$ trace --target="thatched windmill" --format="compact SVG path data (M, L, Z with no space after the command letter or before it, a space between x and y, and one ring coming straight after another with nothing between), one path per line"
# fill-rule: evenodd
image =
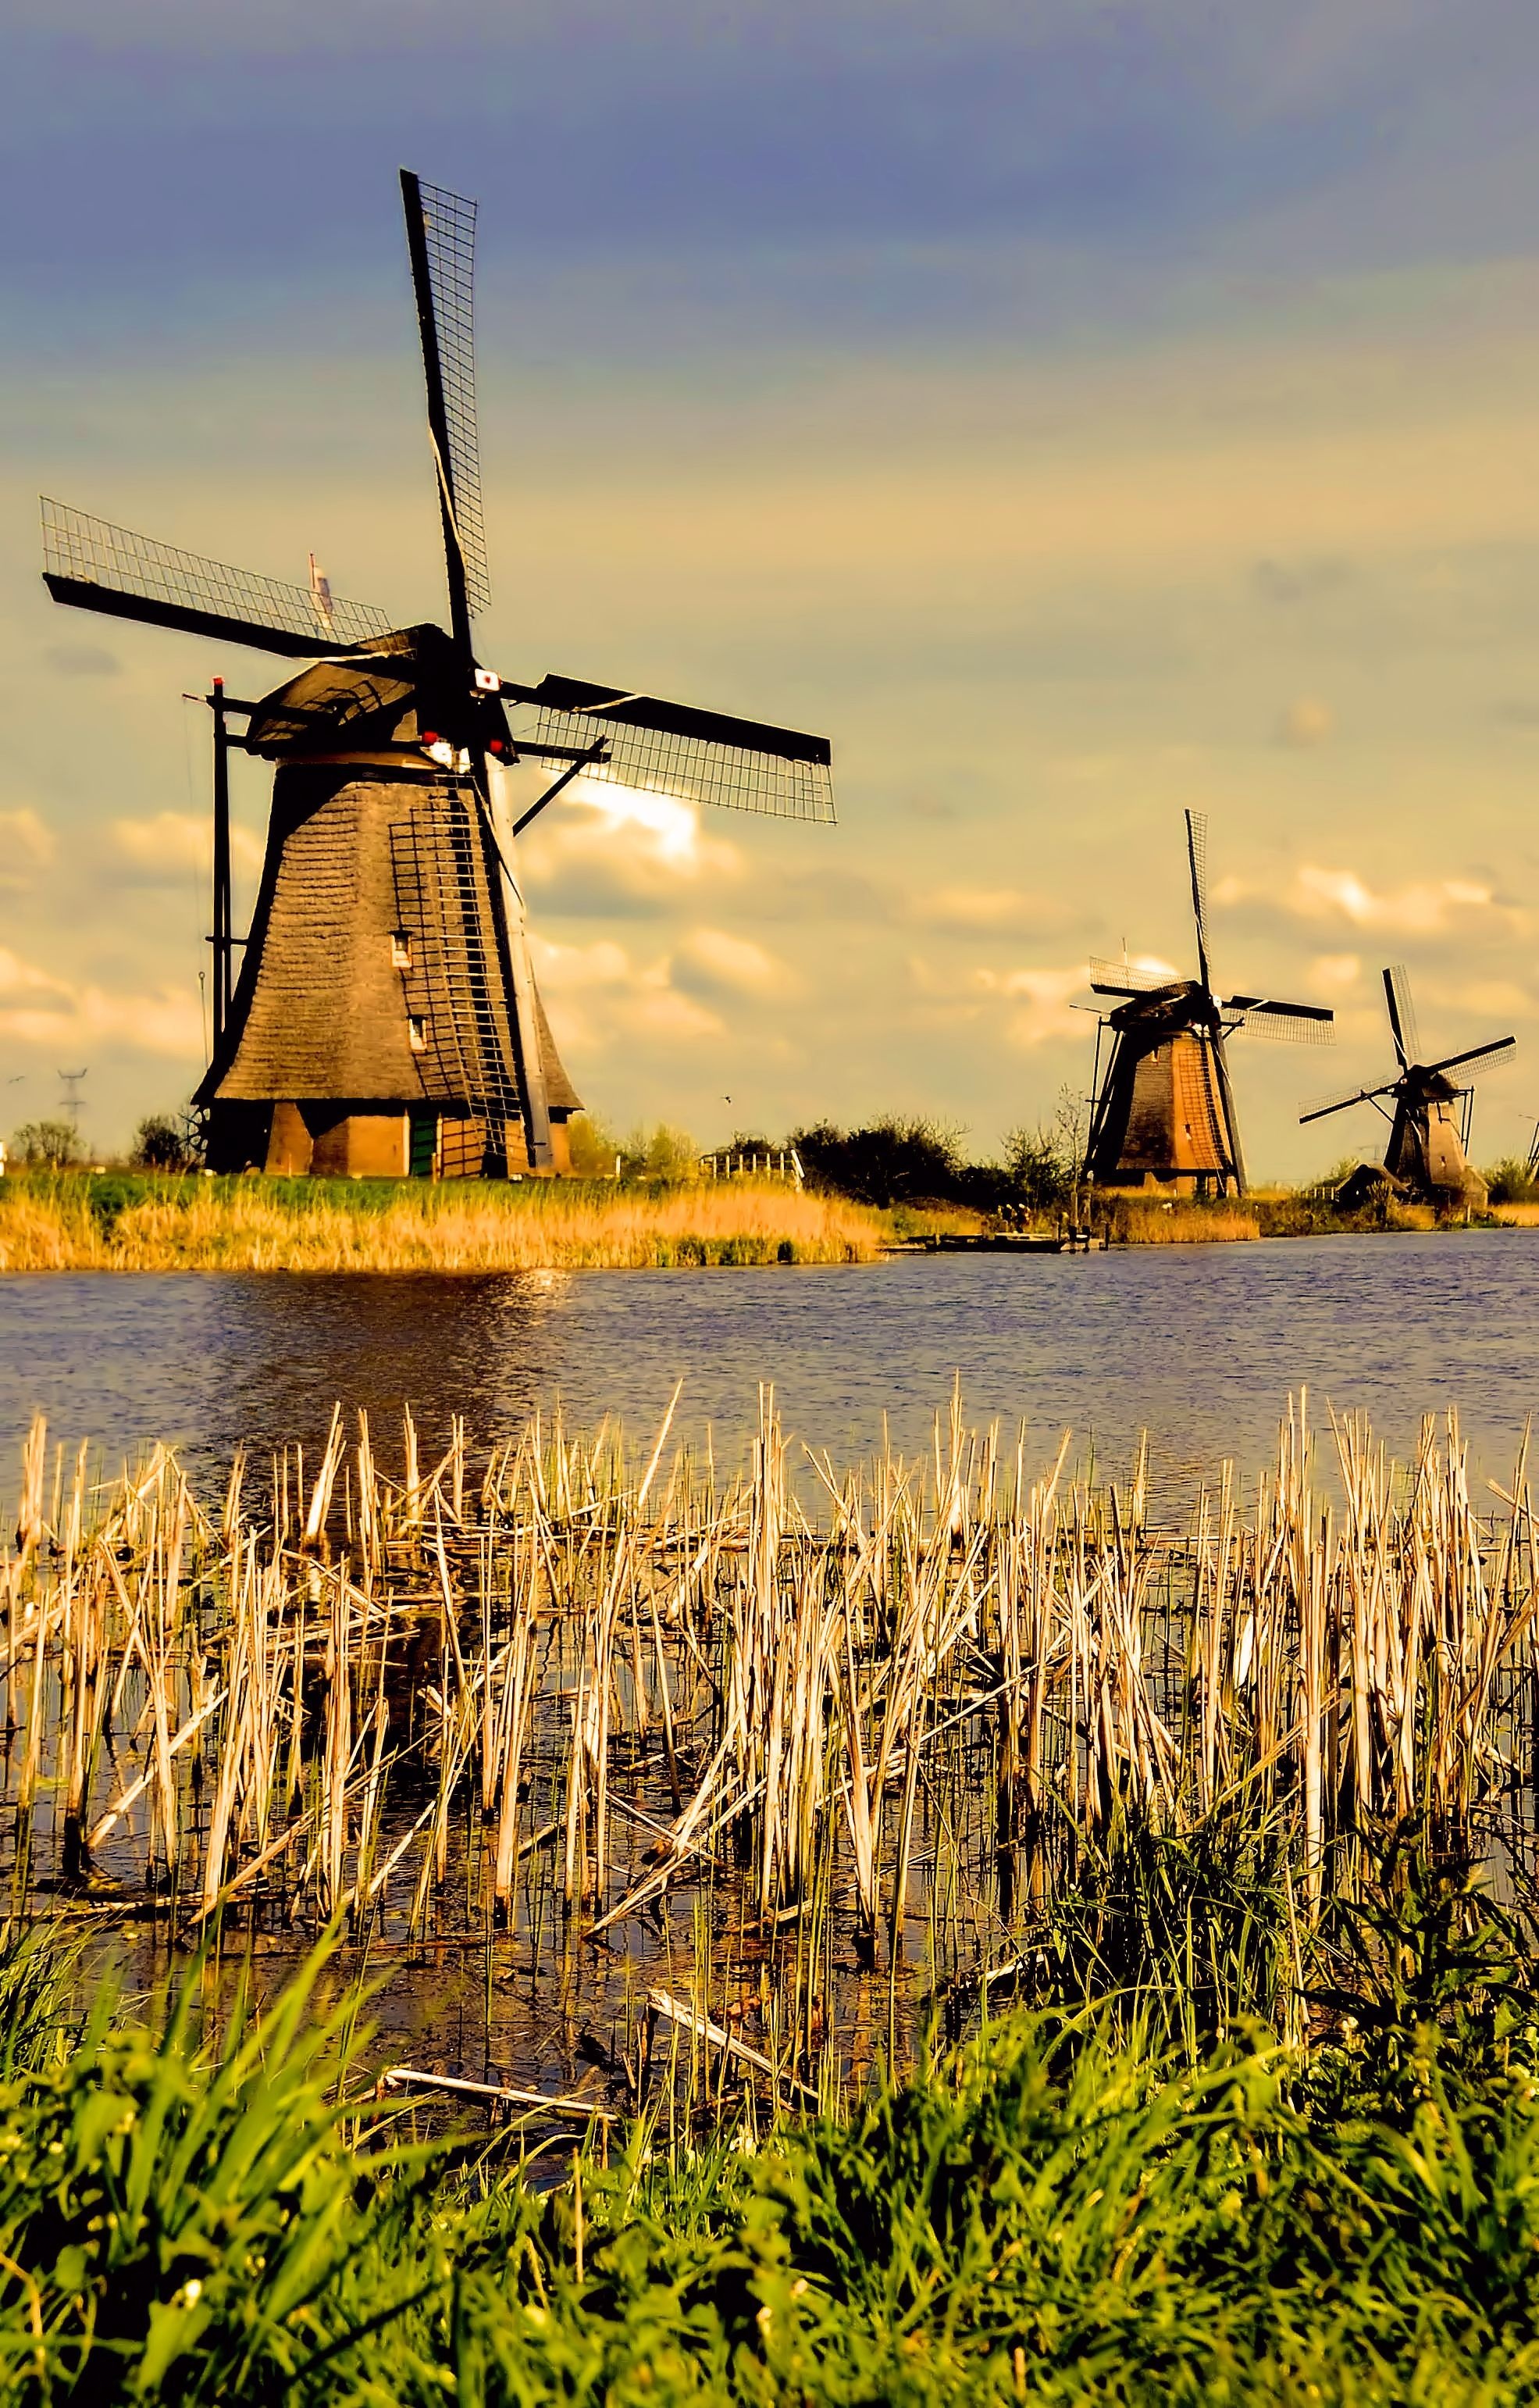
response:
M211 1167L335 1173L492 1175L565 1167L565 1122L579 1103L558 1056L534 982L512 849L519 832L577 774L783 818L834 819L827 740L562 676L522 685L479 665L471 623L489 602L471 341L475 204L401 173L427 394L427 422L445 550L450 625L391 630L384 613L334 597L313 559L304 588L224 566L44 500L45 579L55 600L314 663L258 702L239 702L214 680L213 1061L200 1089ZM251 929L242 940L231 929L228 753L233 745L277 764L266 853ZM556 767L547 790L515 821L503 771L522 759Z
M1124 998L1099 1023L1092 1114L1087 1152L1086 1177L1106 1187L1153 1181L1199 1194L1244 1194L1246 1186L1244 1156L1225 1047L1227 1039L1245 1027L1272 1038L1322 1043L1334 1041L1330 1009L1244 994L1220 1000L1211 983L1207 928L1205 816L1187 810L1184 818L1199 976L1194 980L1164 980L1123 963L1091 961L1091 986L1096 995Z
M1403 965L1382 970L1388 1013L1398 1068L1395 1077L1372 1087L1358 1087L1318 1101L1299 1116L1304 1125L1362 1102L1371 1102L1391 1125L1383 1168L1405 1193L1446 1211L1485 1206L1487 1184L1467 1162L1474 1082L1482 1070L1515 1055L1518 1040L1510 1035L1429 1064L1423 1061L1407 975ZM1466 1074L1460 1082L1449 1075L1458 1069Z

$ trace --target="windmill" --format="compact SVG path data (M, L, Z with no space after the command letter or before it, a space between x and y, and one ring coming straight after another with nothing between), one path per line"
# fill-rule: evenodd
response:
M1268 1038L1322 1043L1334 1041L1330 1009L1239 994L1220 1000L1211 982L1207 930L1205 816L1188 810L1184 816L1198 969L1196 980L1166 979L1124 962L1091 961L1090 981L1096 995L1122 998L1102 1020L1098 1029L1094 1096L1085 1175L1105 1187L1144 1182L1173 1182L1189 1193L1245 1194L1245 1166L1225 1041L1244 1027ZM1108 1030L1111 1043L1103 1072L1102 1054Z
M1388 1013L1398 1068L1395 1077L1374 1087L1358 1087L1320 1100L1301 1114L1301 1125L1322 1119L1360 1102L1372 1102L1391 1125L1384 1164L1385 1171L1411 1196L1446 1210L1485 1205L1487 1185L1467 1161L1474 1080L1478 1071L1516 1054L1517 1040L1512 1035L1428 1064L1423 1060L1405 968L1398 965L1382 970ZM1461 1068L1467 1074L1461 1083L1448 1075Z
M309 663L258 701L239 701L213 680L213 1053L195 1100L206 1114L209 1167L323 1173L479 1175L561 1171L569 1162L565 1122L581 1106L559 1058L535 982L513 847L519 833L577 776L781 818L832 822L831 752L826 739L566 676L524 684L480 665L472 623L490 602L474 386L473 269L476 204L402 171L400 181L426 387L427 423L447 571L449 624L392 628L382 611L337 597L312 553L304 586L226 566L44 499L45 580L55 600ZM229 754L234 749L272 761L276 772L264 863L249 933L236 939L231 922ZM508 768L545 764L550 781L516 818Z

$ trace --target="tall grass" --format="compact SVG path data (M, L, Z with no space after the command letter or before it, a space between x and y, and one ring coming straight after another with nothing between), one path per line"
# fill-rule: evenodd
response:
M1518 2402L1539 2385L1539 2142L1534 2011L1500 1942L1446 1885L1395 1928L1400 1952L1446 1985L1442 1999L1371 1977L1352 1994L1371 2036L1290 2043L1255 2027L1185 2060L1147 2022L1120 2034L1104 2018L1013 2014L956 2051L930 2051L905 2084L880 2070L846 2111L693 2147L670 2147L645 2120L613 2151L588 2141L543 2160L519 2143L420 2142L370 2100L368 2038L317 2012L313 1961L265 2014L208 2023L199 1971L148 2021L100 2013L72 2049L50 2052L40 2029L0 2091L0 2397L17 2401L439 2403L528 2408L544 2401L813 2403L1335 2401Z
M475 1184L64 1176L15 1178L0 1182L0 1271L111 1269L477 1271L553 1268L660 1268L862 1261L876 1258L886 1235L879 1215L841 1199L747 1181L644 1190L577 1182Z
M1477 1498L1455 1417L1394 1466L1360 1419L1334 1419L1328 1495L1301 1399L1253 1489L1224 1466L1182 1527L1153 1520L1143 1455L1109 1485L948 1413L926 1455L845 1469L792 1450L766 1393L749 1463L735 1476L669 1443L534 1423L492 1448L335 1422L321 1451L235 1464L222 1496L198 1496L167 1449L112 1478L33 1426L0 1566L7 1919L0 1972L0 2401L1520 2401L1539 2386L1539 2036L1532 1989L1539 1547L1525 1465ZM60 1927L138 1969L183 1964L160 2012L127 2013L58 1956ZM398 2036L371 2038L353 1983L374 1979ZM446 2129L484 2094L509 2133Z
M1147 2013L1143 1968L1181 1956L1189 2053L1245 2014L1295 2032L1393 1833L1418 1833L1439 1861L1527 1876L1535 1811L1534 1624L1539 1552L1522 1460L1490 1516L1476 1507L1456 1418L1397 1469L1356 1419L1332 1424L1337 1500L1321 1496L1302 1402L1247 1501L1227 1466L1182 1529L1153 1524L1142 1456L1124 1484L1093 1488L1000 1432L969 1432L955 1400L925 1460L885 1455L856 1471L793 1454L766 1393L749 1466L734 1478L657 1438L634 1451L612 1426L587 1440L540 1422L479 1453L461 1426L429 1462L409 1415L386 1466L380 1431L335 1416L325 1447L235 1466L223 1498L199 1498L166 1449L114 1480L34 1426L23 1455L14 1537L0 1554L0 1639L7 1740L0 1758L14 1917L58 1898L178 1945L207 1935L284 1950L335 1920L373 1960L484 1963L485 1989L458 2002L497 2079L569 2094L577 2072L549 2031L581 2033L612 2107L706 2125L745 2094L765 2116L861 2082L876 2052L907 2062L933 2011L961 2028L990 2000L1119 1996ZM517 2012L501 2002L497 1968L518 1964L531 1985Z
M1096 1192L1089 1199L1090 1224L1098 1233L1105 1230L1113 1243L1149 1245L1245 1241L1261 1235L1256 1211L1244 1203L1187 1197L1164 1198L1133 1191L1122 1194Z

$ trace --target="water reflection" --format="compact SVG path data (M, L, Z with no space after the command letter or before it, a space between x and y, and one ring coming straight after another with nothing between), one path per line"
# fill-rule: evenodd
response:
M655 1425L681 1376L684 1426L734 1458L755 1416L758 1383L773 1381L789 1423L809 1441L848 1461L881 1444L920 1449L960 1371L970 1420L1028 1421L1037 1454L1072 1426L1081 1461L1124 1467L1144 1426L1156 1434L1156 1473L1167 1496L1230 1454L1247 1470L1265 1458L1289 1390L1307 1382L1318 1403L1366 1408L1397 1448L1411 1444L1419 1414L1457 1401L1489 1470L1509 1459L1539 1386L1539 1233L1516 1231L1127 1251L1086 1259L958 1257L816 1270L427 1276L167 1275L21 1277L0 1283L0 1444L8 1459L33 1409L44 1410L61 1438L93 1437L114 1456L165 1436L212 1475L243 1438L260 1444L322 1434L334 1401L366 1406L384 1437L409 1399L430 1441L461 1412L476 1436L492 1436L559 1398L572 1422Z

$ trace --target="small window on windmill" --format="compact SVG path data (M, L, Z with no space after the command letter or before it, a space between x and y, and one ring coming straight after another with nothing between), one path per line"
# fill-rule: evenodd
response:
M401 969L410 968L412 962L412 943L410 932L402 928L396 928L391 934L391 955L392 967Z
M408 1015L407 1022L408 1043L412 1052L420 1054L427 1050L427 1032L425 1020L420 1016Z

